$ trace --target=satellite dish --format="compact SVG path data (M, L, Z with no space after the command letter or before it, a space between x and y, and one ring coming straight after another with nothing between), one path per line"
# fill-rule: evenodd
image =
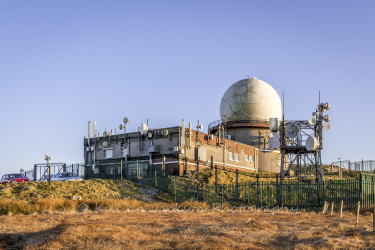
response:
M103 137L106 137L107 136L107 132L103 132Z
M122 130L123 128L123 126L124 125L120 124L119 129Z
M330 115L325 115L324 117L324 121L329 122L331 119Z
M272 132L274 140L277 141L278 141L280 137L278 133L276 132L274 132L273 134Z
M315 137L309 136L306 140L305 146L308 151L314 151L318 148L319 144L318 139Z
M330 124L328 123L324 123L323 126L324 130L326 130L326 131L330 129Z
M203 124L200 124L198 128L201 130L203 130Z
M296 138L300 132L300 131L299 127L295 124L291 123L286 126L286 136L292 139L292 138Z
M269 149L272 150L275 148L274 145L275 144L275 140L272 138L270 139L268 145L269 143Z
M278 130L279 122L278 124L278 119L276 118L270 118L270 131L273 132L277 132Z
M269 146L270 150L273 150L280 147L280 143L277 139L276 141L275 138L271 138L269 141Z
M331 106L330 103L324 103L323 107L327 110L329 110Z
M105 141L104 140L103 145L104 147L108 147L109 146L109 142Z
M308 121L309 124L313 126L314 125L316 124L316 120L314 118L310 118Z
M162 131L161 129L161 133L163 136L167 136L168 134L168 130L167 129L163 129Z
M128 123L129 121L129 120L126 116L123 120L124 123Z

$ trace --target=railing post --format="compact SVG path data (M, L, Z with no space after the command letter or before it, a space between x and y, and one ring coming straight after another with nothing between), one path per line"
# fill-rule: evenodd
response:
M217 193L218 178L217 169L217 165L215 165L215 193Z
M248 182L248 205L250 205L250 182Z
M223 207L224 201L224 184L222 184L222 186L221 190L222 188L221 193L221 199L222 203L221 201Z
M257 207L259 207L259 174L256 175L257 181Z
M138 159L136 163L137 169L137 181L139 181L139 170Z
M176 194L176 176L174 176L174 197L175 203L177 201Z
M238 169L236 169L236 175L235 190L235 199L237 202L238 198Z

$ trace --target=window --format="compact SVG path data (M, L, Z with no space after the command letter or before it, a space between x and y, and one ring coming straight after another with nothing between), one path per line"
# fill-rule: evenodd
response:
M254 156L250 156L250 162L254 162Z
M122 157L124 157L128 156L128 148L123 148L122 147L121 152Z
M248 161L249 161L249 155L246 154L245 156L245 160Z
M229 160L233 160L233 152L229 152Z
M113 149L108 149L104 151L105 155L105 158L113 158Z
M239 161L239 154L235 153L234 156L235 154L235 161Z
M108 167L110 168L107 168L107 175L113 175L114 173L113 169L114 170L112 167Z

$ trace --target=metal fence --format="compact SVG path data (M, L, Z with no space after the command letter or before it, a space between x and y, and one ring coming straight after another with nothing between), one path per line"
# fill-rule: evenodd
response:
M28 170L24 171L24 173L30 180L35 181L46 181L48 180L50 174L51 177L56 174L62 172L72 172L78 175L79 176L84 177L85 169L84 164L80 163L73 164L57 163L51 163L50 169L49 170L51 171L48 176L48 168L46 164L47 163L40 163L34 165L33 169Z
M278 203L278 194L280 194L280 185L275 182L265 182L261 181L255 182L240 183L236 185L227 185L223 184L215 186L206 185L203 183L196 183L173 176L156 176L154 182L155 187L171 195L176 201L181 202L187 200L205 201L209 203L228 203L234 206L274 207L276 206L293 207L301 209L312 209L321 207L325 202L337 204L335 209L339 208L338 204L343 200L344 210L354 210L357 206L358 201L361 201L361 209L364 210L372 209L375 204L375 175L366 173L362 173L360 179L352 180L329 180L316 182L312 180L303 182L293 181L283 184L282 189L282 200Z
M273 181L256 181L252 182L238 183L231 185L222 184L210 185L192 178L169 175L162 166L153 165L146 168L146 164L137 163L130 168L122 171L114 171L110 170L104 171L102 178L111 179L127 179L155 187L171 196L177 202L181 202L189 200L204 201L210 204L217 203L228 203L234 206L274 207L276 206L293 207L301 209L311 209L320 208L325 201L339 205L343 200L344 210L353 210L356 208L358 201L361 201L361 208L364 210L372 208L375 203L375 174L362 171L359 179L347 180L328 180L324 181L306 180L299 181L293 180L284 181L282 187L277 180ZM115 169L118 167L111 167Z
M338 172L338 167L340 167L349 171L355 171L374 172L375 170L375 160L367 160L355 161L343 160L341 161L336 161L331 163L331 167L330 172Z

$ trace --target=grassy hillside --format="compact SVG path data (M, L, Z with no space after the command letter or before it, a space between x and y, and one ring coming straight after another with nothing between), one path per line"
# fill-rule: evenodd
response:
M76 198L89 199L112 199L135 198L142 198L145 193L139 190L145 188L140 187L129 181L108 180L96 179L92 179L90 180L67 182L37 182L15 183L3 185L0 185L0 199L25 200L30 200L50 198L63 198L72 199Z
M235 172L220 170L218 170L218 184L223 184L230 185L235 184L236 176ZM207 168L200 170L199 175L200 179L206 183L211 185L215 185L215 171ZM238 175L239 183L248 182L256 182L257 178L253 176L249 176L241 174ZM354 179L359 178L360 173L356 171L350 171L352 172L345 171L343 174L343 179ZM270 178L266 178L261 176L275 176L275 173L259 173L260 177L259 176L259 181L268 182L272 181L276 181L276 177ZM338 180L338 173L324 173L324 180ZM196 179L196 174L194 173L191 177ZM296 179L298 178L293 178Z

